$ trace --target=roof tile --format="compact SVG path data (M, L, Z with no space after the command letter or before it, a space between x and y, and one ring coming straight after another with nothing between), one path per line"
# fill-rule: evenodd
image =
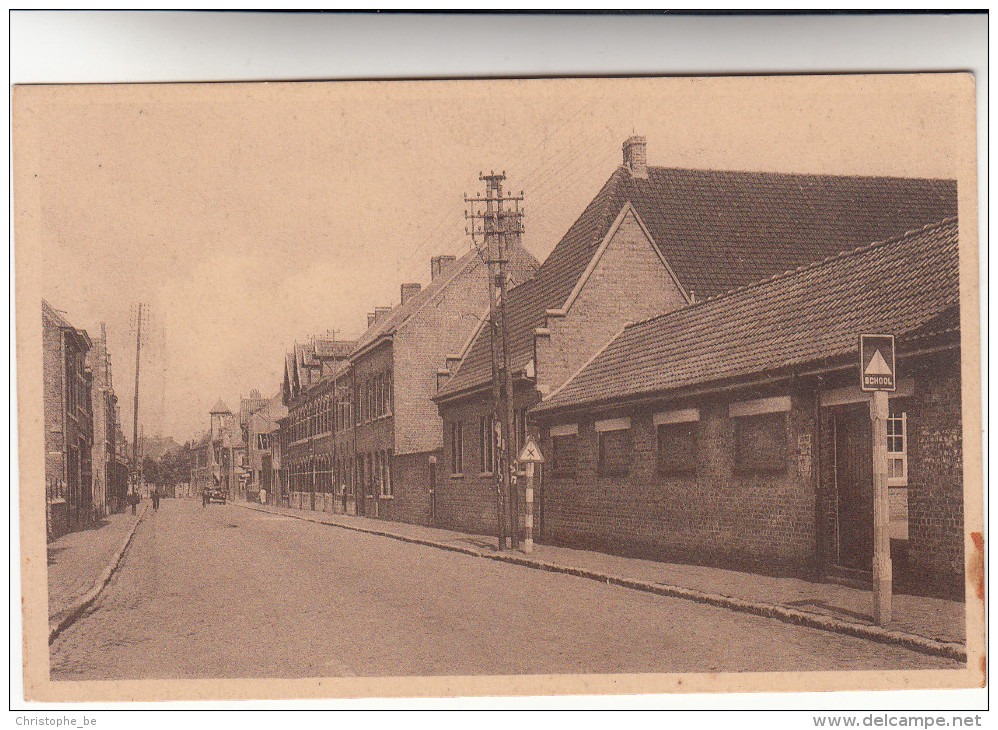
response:
M872 244L628 327L570 381L535 409L544 411L686 387L798 365L855 352L860 332L888 332L909 340L959 328L958 225L953 218L888 241Z

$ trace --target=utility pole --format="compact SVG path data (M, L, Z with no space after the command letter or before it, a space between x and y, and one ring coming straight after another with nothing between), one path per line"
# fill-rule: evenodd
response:
M138 492L141 467L139 461L138 440L139 436L138 431L139 385L141 342L143 303L138 304L136 323L137 327L136 336L136 349L134 395L133 404L133 463L135 482L134 490Z
M508 505L508 519L510 546L516 548L519 542L519 511L515 477L515 446L513 439L512 372L506 309L508 281L508 236L522 233L522 211L519 205L524 196L504 196L502 186L506 174L492 172L479 178L486 186L485 197L464 198L471 208L464 215L471 223L467 231L488 269L488 283L490 307L490 345L492 358L492 390L493 404L489 438L493 438L494 462L493 468L497 494L497 537L500 551L505 547L504 497ZM483 248L478 246L479 237L483 243ZM504 210L504 203L512 206ZM493 431L498 424L498 435Z

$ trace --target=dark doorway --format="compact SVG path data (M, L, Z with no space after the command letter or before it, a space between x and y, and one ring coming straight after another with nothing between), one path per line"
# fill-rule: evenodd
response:
M834 436L835 478L837 500L838 564L844 567L866 571L871 571L873 544L872 428L868 404L848 405L835 409L833 418Z

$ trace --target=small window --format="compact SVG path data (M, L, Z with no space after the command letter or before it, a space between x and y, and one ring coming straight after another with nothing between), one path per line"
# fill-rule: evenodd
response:
M603 476L626 476L630 470L632 450L630 429L619 429L621 430L604 431L598 432L598 464L599 474Z
M463 422L458 421L450 423L451 466L451 474L456 475L463 474Z
M692 422L658 425L657 430L657 468L659 473L663 475L678 475L695 473L696 468L696 461L697 445L696 440L697 422Z
M481 416L479 420L480 472L484 474L495 473L496 469L498 452L498 436L492 416Z
M739 471L777 471L786 467L787 451L786 417L784 413L769 413L735 418L735 468Z
M906 449L907 445L906 422L906 412L893 412L888 416L887 425L888 480L889 486L907 486L907 460Z
M577 462L577 433L552 436L552 470L557 476L575 473Z

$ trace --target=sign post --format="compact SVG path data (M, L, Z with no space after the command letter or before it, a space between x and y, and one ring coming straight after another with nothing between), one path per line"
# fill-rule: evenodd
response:
M533 493L535 464L544 463L544 458L533 437L528 437L518 459L519 463L525 466L527 481L525 489L525 534L522 549L523 553L530 554L533 550Z
M882 627L892 619L892 563L890 555L889 516L889 500L887 480L887 421L889 413L888 392L896 389L896 369L893 335L860 335L860 368L861 390L872 391L870 410L872 425L872 434L874 518L874 548L872 564L873 578L873 610L875 622Z

